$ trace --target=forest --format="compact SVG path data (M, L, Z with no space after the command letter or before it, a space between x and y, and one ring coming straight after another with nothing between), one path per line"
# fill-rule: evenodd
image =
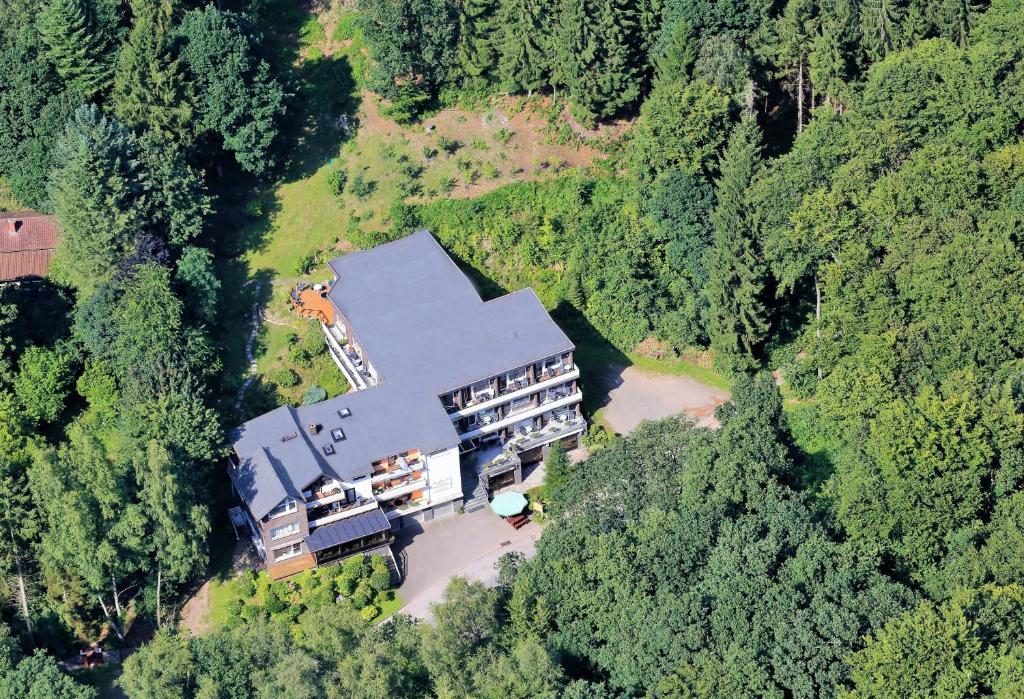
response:
M56 665L84 640L133 647L117 683L130 699L184 697L774 698L1016 697L1024 694L1024 20L1022 0L338 0L367 48L358 66L296 50L292 15L307 17L331 4L276 0L0 0L0 210L37 209L59 220L61 240L46 280L0 290L0 696L91 698L100 690ZM323 594L307 607L261 610L199 638L177 628L179 606L206 576L224 535L226 430L240 420L230 365L235 289L249 283L232 266L253 243L240 231L261 213L262 194L305 173L325 131L317 99L343 103L363 81L395 128L414 128L452 105L474 110L503 98L541 106L552 141L599 150L593 166L557 172L555 167L478 196L399 196L375 222L332 232L355 249L427 227L490 294L531 286L578 344L599 343L626 354L651 341L673 356L701 351L733 385L714 432L673 417L594 444L590 458L573 466L559 453L546 464L550 517L533 558L503 558L497 588L456 580L428 624L399 616L379 627Z

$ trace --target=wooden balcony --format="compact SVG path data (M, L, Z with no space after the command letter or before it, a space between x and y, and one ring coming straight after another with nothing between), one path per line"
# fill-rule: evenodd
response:
M316 567L317 564L314 555L310 553L305 553L289 558L277 563L269 563L267 567L267 571L269 575L273 580L277 580L294 575L303 571Z
M333 325L335 318L335 310L333 305L327 297L330 289L326 288L319 290L310 288L299 290L293 290L290 295L289 300L291 306L301 317L315 319L329 326Z

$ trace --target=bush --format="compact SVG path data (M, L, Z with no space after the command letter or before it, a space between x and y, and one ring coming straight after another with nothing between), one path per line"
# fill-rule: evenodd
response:
M495 137L497 141L503 145L507 145L516 134L508 128L502 127L495 132Z
M369 622L376 618L380 613L381 610L377 607L371 604L361 607L360 615L362 619Z
M488 150L488 146L484 139L476 138L471 141L471 147L478 150Z
M256 575L255 571L249 570L242 574L236 581L235 585L239 595L244 598L250 598L254 596L256 591Z
M326 357L316 366L319 370L318 375L319 379L319 383L327 393L329 397L334 397L339 395L343 395L350 390L350 386L345 377L335 365L331 359Z
M461 142L455 139L452 139L445 136L440 136L438 140L438 146L450 156L455 154L462 146Z
M365 179L361 173L357 173L352 180L350 190L358 199L363 200L370 196L376 190L377 184L375 181Z
M327 399L327 394L326 390L318 385L312 384L303 395L302 400L302 405L311 405Z
M296 271L298 275L305 275L311 273L314 269L320 266L323 262L323 252L320 250L315 250L300 257L296 265Z
M438 154L438 150L428 145L424 145L422 151L425 160L429 161Z
M282 367L272 371L269 377L270 381L280 387L286 388L296 386L299 382L300 378L294 370L288 367Z
M360 609L366 606L374 596L374 592L367 580L361 579L357 584L351 598L352 604L356 609Z
M334 196L341 196L343 193L348 180L348 174L346 170L342 168L338 168L331 171L327 176L327 182L329 189Z
M369 583L372 588L378 592L386 590L391 586L391 574L386 567L374 569L369 578Z
M272 589L267 592L264 598L263 608L271 615L279 614L287 609L288 605L278 594L277 592Z
M315 357L324 354L327 350L325 337L319 327L314 324L310 324L309 330L300 338L296 346L300 350L306 355L310 357Z

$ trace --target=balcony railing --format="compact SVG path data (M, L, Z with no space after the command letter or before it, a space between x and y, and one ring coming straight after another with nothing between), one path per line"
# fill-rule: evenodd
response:
M342 519L372 509L377 506L376 498L358 498L350 503L342 503L337 507L338 503L334 503L322 512L317 513L316 518L309 519L309 525L310 529Z
M385 500L390 499L404 495L426 487L426 478L420 477L384 487L374 488L374 494L378 500Z
M545 388L544 383L554 386L575 379L579 377L579 371L576 367L560 372L559 376L548 376L544 379L529 383L523 387L513 391L506 391L495 397L484 400L479 400L470 403L460 408L455 408L451 406L446 406L446 410L452 415L452 419L486 411L505 404L519 397L524 397Z
M517 452L522 452L583 430L586 426L586 421L574 412L556 416L540 429L531 432L523 429L517 430L514 436L506 443L506 447Z

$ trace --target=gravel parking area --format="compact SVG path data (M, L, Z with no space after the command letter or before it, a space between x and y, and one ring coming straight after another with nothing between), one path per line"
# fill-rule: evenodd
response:
M631 366L626 368L612 367L602 379L604 388L608 393L603 415L608 424L618 434L628 434L644 420L655 420L684 412L702 426L717 427L718 423L713 414L715 409L729 399L729 394L722 390L702 383L690 377L657 373Z

